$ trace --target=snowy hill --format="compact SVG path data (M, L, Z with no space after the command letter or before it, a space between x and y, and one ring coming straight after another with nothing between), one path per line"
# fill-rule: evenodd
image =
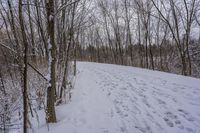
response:
M154 71L130 67L84 62L78 62L78 71L76 79L75 87L72 91L72 98L70 103L57 107L57 113L58 123L49 126L49 133L200 133L200 80L198 79ZM37 125L34 132L40 133L44 133L48 132L47 128L44 121L40 121L38 129Z

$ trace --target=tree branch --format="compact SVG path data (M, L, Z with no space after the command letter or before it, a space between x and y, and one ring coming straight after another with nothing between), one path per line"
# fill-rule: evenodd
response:
M40 72L38 72L40 71L36 69L33 65L28 62L28 66L30 67L36 72L44 79L47 81L49 80ZM11 48L7 46L0 42L0 46L1 46L16 54L17 54L17 52Z
M54 15L56 16L58 13L68 6L72 5L80 1L81 0L76 0L76 1L69 3L67 2L62 5L56 12Z

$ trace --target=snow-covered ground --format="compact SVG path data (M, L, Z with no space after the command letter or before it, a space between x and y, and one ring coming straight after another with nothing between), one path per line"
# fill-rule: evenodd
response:
M49 133L200 133L200 79L198 79L154 71L130 67L114 65L83 62L78 62L78 71L75 86L72 92L72 98L70 103L57 107L57 115L58 123L49 125ZM44 133L48 132L47 127L44 123L44 121L40 121L39 126L33 131L37 133Z

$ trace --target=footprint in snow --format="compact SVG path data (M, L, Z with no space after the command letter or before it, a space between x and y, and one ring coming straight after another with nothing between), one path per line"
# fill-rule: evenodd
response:
M108 92L107 95L110 96L111 94L111 92Z
M169 127L174 127L174 126L173 122L168 119L169 118L163 118L166 123Z
M185 127L182 125L180 120L175 120L175 123L178 128L183 130Z
M165 115L169 118L173 119L177 119L178 117L179 116L172 114L174 113L168 112L166 112Z
M120 127L120 131L123 132L127 131L126 130L124 127Z
M144 128L144 127L135 126L135 128L139 130L140 132L145 133L152 133L151 128L148 126Z
M158 103L161 104L166 104L166 102L160 99L157 99Z
M181 123L181 121L180 120L176 120L175 123L175 124L180 125Z
M143 98L142 102L143 102L147 107L152 108L150 104L148 103L147 99Z
M174 113L168 112L165 113L166 117L164 119L167 125L171 127L175 127L176 125L179 129L183 130L185 127L182 125L180 120L178 120L178 116L173 114ZM174 120L174 124L173 122Z
M196 133L193 129L186 127L188 128L184 128L187 130L187 133Z
M178 109L178 111L179 111L181 116L182 116L187 120L191 122L195 120L195 118L189 114L189 113L182 109Z

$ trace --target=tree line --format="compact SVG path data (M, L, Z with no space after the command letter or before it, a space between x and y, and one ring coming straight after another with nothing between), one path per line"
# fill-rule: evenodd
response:
M165 1L159 0L109 0L111 1L104 0L100 0L95 3L94 11L90 15L90 20L93 24L81 33L79 39L81 43L79 49L80 61L85 54L85 60L90 60L95 57L93 54L97 55L97 58L91 60L99 62L99 58L106 56L107 60L102 62L134 66L156 70L165 71L184 75L195 76L199 75L199 58L199 45L200 41L199 30L199 8L200 0L169 0ZM196 48L196 52L194 52L194 47Z

